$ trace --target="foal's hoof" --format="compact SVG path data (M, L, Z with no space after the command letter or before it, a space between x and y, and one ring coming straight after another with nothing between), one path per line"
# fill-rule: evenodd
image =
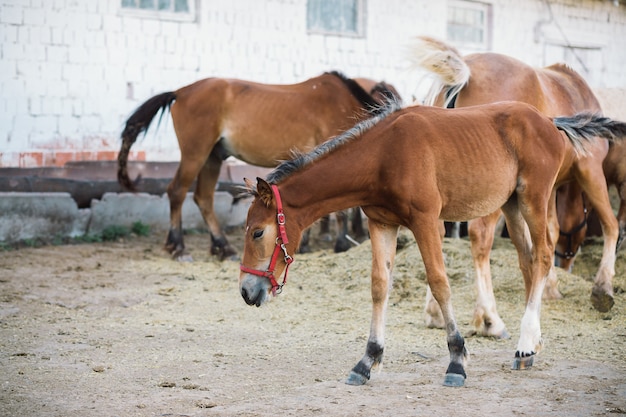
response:
M346 384L351 385L356 385L354 386L362 385L366 384L368 380L366 377L353 371L352 370L350 374L348 377L345 382Z
M464 386L465 378L466 377L460 374L448 373L447 375L446 373L444 380L443 385L449 387L460 387Z
M591 302L594 308L600 312L606 312L610 311L614 304L614 299L612 294L609 294L600 288L596 288L594 287L592 291L591 298Z
M523 357L517 356L515 358L511 369L514 370L525 370L531 368L533 364L535 355L533 353L532 355Z

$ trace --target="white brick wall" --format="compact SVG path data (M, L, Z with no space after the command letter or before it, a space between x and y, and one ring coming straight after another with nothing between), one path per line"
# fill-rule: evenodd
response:
M306 34L306 0L197 0L196 22L182 22L137 17L120 12L120 0L0 0L0 166L22 166L61 164L68 159L114 157L119 145L119 135L126 117L140 104L154 94L174 89L209 76L241 78L270 83L293 83L336 68L349 75L383 79L394 84L407 99L423 91L417 88L422 75L408 70L404 48L412 36L426 34L445 39L447 0L366 0L367 15L364 39ZM586 79L597 88L626 87L626 5L616 6L609 0L551 0L552 18L544 0L483 0L493 5L493 50L515 56L535 66L548 65L559 59L566 43L593 49L591 72ZM169 117L165 117L158 133L151 132L132 149L144 152L148 160L177 160L179 153Z

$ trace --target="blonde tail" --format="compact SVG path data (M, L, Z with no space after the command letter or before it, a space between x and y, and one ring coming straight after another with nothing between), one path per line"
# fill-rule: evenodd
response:
M425 99L424 104L433 106L437 98L445 88L447 91L444 107L446 107L466 84L469 80L470 76L470 70L457 49L443 42L430 37L420 36L415 38L414 42L409 47L409 59L413 67L424 69L436 77Z

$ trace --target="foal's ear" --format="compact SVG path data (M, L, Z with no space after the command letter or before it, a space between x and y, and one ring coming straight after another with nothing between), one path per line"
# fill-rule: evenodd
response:
M269 209L273 198L273 193L270 185L266 181L259 177L257 177L257 195Z

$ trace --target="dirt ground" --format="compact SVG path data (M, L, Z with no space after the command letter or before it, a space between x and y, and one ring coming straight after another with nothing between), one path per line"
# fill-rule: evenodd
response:
M160 249L165 236L155 232L149 237L133 237L121 242L56 246L0 252L0 416L413 416L417 415L512 416L593 416L626 415L626 251L619 252L615 277L616 304L610 313L597 313L590 305L591 278L599 261L601 245L593 242L585 246L572 274L558 271L563 299L544 303L542 317L544 348L529 371L510 370L523 309L523 286L514 251L507 239L497 239L492 258L495 290L501 314L512 337L508 340L471 337L465 341L471 354L465 388L442 387L448 357L444 332L425 328L423 323L424 271L416 245L412 241L398 253L388 317L384 367L363 387L346 386L343 380L364 353L371 311L369 294L370 242L339 255L327 250L296 256L284 292L263 308L247 307L237 290L238 262L219 262L208 255L208 235L187 235L187 245L195 259L193 263L172 262ZM457 318L462 331L469 331L473 304L473 273L467 240L446 239L445 250ZM235 231L234 240L243 232Z

